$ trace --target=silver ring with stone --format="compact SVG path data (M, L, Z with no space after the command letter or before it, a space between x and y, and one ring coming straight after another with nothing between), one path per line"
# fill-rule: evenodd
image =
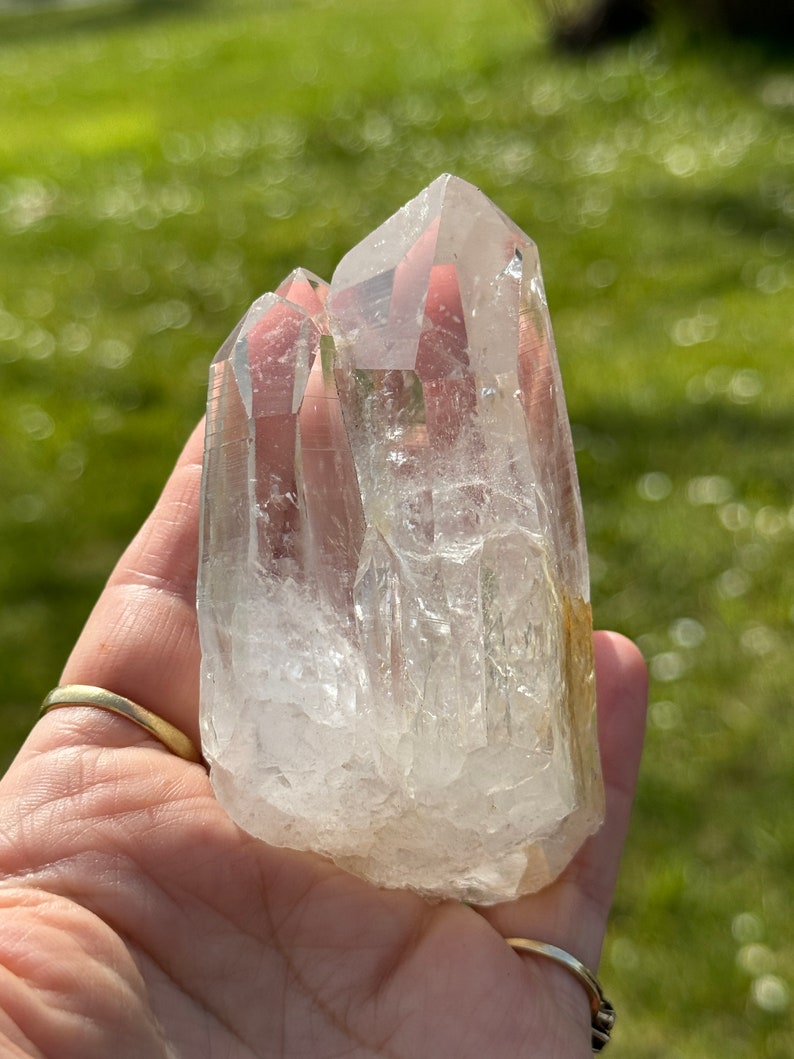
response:
M597 977L578 959L566 951L554 945L529 939L511 937L506 939L506 943L517 952L539 956L552 961L563 967L577 979L587 993L591 1008L592 1049L594 1054L600 1053L609 1042L616 1019L615 1009L605 996Z

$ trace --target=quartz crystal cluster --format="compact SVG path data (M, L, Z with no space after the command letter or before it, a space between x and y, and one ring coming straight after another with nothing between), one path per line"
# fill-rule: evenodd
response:
M443 175L342 258L329 286L302 269L255 302L213 361L208 406L198 600L202 655L201 739L217 797L240 826L270 843L319 853L379 886L412 888L425 895L493 904L541 888L556 877L602 818L603 794L596 741L587 558L571 439L536 248L476 187Z

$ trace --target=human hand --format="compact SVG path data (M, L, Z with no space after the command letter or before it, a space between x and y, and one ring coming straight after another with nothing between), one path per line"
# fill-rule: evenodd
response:
M40 721L0 785L0 1055L54 1059L261 1059L326 1059L342 1055L363 1059L574 1059L591 1054L587 995L569 973L548 961L516 954L503 940L511 935L540 939L570 951L591 968L596 968L632 801L644 730L645 671L637 648L615 633L595 634L600 739L607 794L607 821L555 883L538 894L479 911L452 901L432 905L410 892L377 890L316 856L267 846L240 831L217 804L204 768L175 757L129 721L104 711L79 707L54 710ZM121 560L67 663L62 682L100 685L146 706L198 740L198 646L195 599L202 436L199 428L190 440L154 512Z

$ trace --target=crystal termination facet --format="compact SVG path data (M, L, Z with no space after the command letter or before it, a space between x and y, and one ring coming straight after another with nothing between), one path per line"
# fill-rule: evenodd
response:
M554 879L603 817L603 794L596 739L587 558L572 443L535 244L474 186L443 175L344 257L329 286L301 269L255 303L213 360L208 406L198 604L202 654L202 744L218 799L243 829L273 844L317 852L378 885L411 888L426 895L490 904L539 889Z

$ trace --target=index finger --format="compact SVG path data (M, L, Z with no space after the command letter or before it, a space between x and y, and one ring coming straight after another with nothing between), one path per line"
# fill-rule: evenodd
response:
M98 685L138 702L182 730L199 743L198 714L200 655L195 604L199 529L199 502L204 432L203 421L192 433L151 515L123 554L91 614L64 669L61 683Z

